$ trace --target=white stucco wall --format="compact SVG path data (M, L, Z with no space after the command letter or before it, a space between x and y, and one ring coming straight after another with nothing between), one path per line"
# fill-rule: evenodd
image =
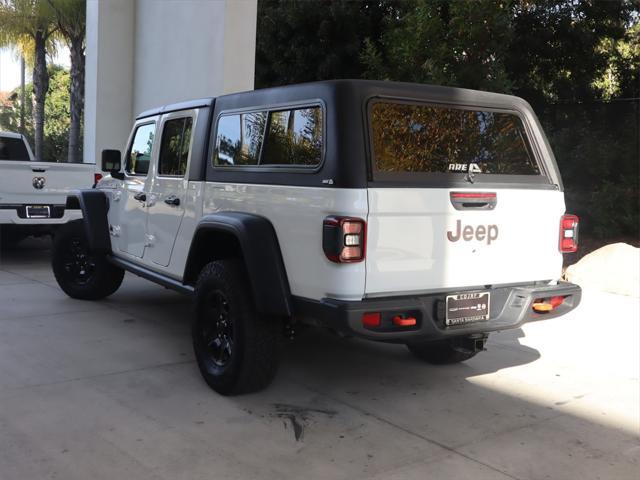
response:
M84 163L100 163L100 152L105 148L121 148L128 134L132 112L133 92L132 85L133 57L132 53L134 18L135 11L131 0L88 0L87 6L86 62L85 73Z
M88 0L87 5L87 60L85 114L85 161L99 163L102 148L123 148L133 119L139 112L164 104L183 100L253 89L255 57L255 42L257 11L257 0Z

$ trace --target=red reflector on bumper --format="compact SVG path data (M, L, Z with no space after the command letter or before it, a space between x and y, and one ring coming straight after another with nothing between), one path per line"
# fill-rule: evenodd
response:
M381 322L381 314L377 312L373 313L369 312L362 315L362 323L364 327L372 328L379 327Z
M552 296L549 302L554 308L555 308L561 305L564 301L565 297L563 296L554 296L553 298Z

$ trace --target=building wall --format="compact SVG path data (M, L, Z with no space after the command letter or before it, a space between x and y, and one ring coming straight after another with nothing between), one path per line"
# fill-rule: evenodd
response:
M106 148L124 148L133 118L142 111L164 104L183 100L253 89L257 8L257 0L88 0L87 5L87 59L85 113L85 162L100 162L100 152Z
M132 115L133 91L132 87L133 57L132 53L134 21L134 11L131 0L89 0L87 5L86 61L85 72L84 163L100 163L100 151L105 148L121 148L127 136Z

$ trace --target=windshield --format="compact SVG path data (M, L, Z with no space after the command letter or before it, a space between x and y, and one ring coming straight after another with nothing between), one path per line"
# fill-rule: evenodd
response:
M540 170L533 156L522 121L517 115L510 113L400 102L376 101L370 109L370 117L374 168L378 172L462 173L517 175L541 175Z

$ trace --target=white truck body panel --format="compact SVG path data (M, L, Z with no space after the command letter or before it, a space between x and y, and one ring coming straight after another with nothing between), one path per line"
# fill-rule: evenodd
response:
M6 138L22 140L32 161L0 160L0 224L33 225L62 224L82 217L79 210L66 211L60 218L23 218L13 206L23 208L27 206L47 205L52 206L65 206L67 195L74 190L91 187L94 182L95 164L70 164L50 162L39 162L33 161L33 155L29 145L21 134L2 132L0 136Z
M65 205L67 195L72 191L83 188L90 188L94 181L94 172L95 166L91 164L64 164L44 162L30 162L0 161L0 206L9 206L18 205L22 206L41 205ZM17 224L24 225L61 224L81 217L80 210L66 211L62 218L35 219L19 218L16 209L0 209L0 224ZM44 186L40 190L34 187L35 178L44 179Z
M366 263L338 264L330 262L322 253L322 225L324 218L330 215L339 215L366 218L368 207L367 189L337 189L206 182L189 182L184 197L184 206L180 226L170 251L168 265L161 265L157 260L160 255L166 255L166 249L157 233L161 222L157 218L158 198L153 198L151 206L133 200L129 208L124 207L125 190L140 192L144 187L144 180L128 177L124 182L105 179L100 185L110 196L109 223L112 229L112 244L124 258L177 279L182 278L190 246L198 223L202 216L219 212L240 210L269 218L277 235L292 294L307 298L321 299L327 297L348 300L361 300L365 293ZM121 186L112 190L110 185Z
M450 191L464 192L464 189L408 188L370 188L368 194L369 201L366 296L401 295L469 287L556 279L562 267L562 255L558 249L559 221L565 210L563 193L553 190L499 188L491 189L470 186L469 191L497 193L497 204L494 210L456 210L450 200ZM473 227L484 226L484 234L466 240L457 232L459 219L462 231L466 225ZM488 228L495 224L495 239L488 239ZM451 232L452 238L461 237L455 242L448 239L447 232Z
M292 294L306 298L319 299L328 297L345 300L360 300L364 296L366 271L365 263L338 264L330 262L323 253L322 242L323 219L332 215L366 218L368 205L366 189L344 189L297 187L267 185L205 183L203 215L224 211L241 211L266 217L272 223L277 235Z

